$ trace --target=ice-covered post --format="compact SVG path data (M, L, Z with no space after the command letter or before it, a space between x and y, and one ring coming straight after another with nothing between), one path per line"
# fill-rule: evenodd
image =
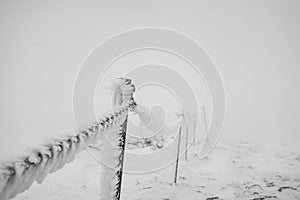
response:
M115 199L118 200L120 200L121 192L122 178L123 174L124 158L125 150L126 138L127 124L128 116L126 116L126 118L122 125L121 126L120 139L119 148L121 149L120 162L120 168L117 172L117 179L118 181L116 187Z
M113 112L123 112L124 114L121 120L111 130L107 131L107 135L104 139L102 147L102 155L101 161L105 162L102 164L101 174L100 199L103 200L110 200L108 199L120 200L124 160L126 137L128 111L133 109L135 107L135 103L133 99L133 93L135 90L134 86L129 79L120 78L115 82L111 88L113 92Z

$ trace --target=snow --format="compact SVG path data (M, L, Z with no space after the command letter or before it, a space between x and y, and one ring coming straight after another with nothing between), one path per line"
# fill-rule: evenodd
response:
M266 145L236 141L222 141L207 159L201 160L196 155L201 145L197 144L189 149L188 159L180 159L177 185L174 184L174 177L175 163L164 169L152 173L138 174L131 174L125 173L123 177L122 191L121 200L152 200L207 199L300 199L300 147L293 145L276 144ZM34 184L29 190L17 196L14 200L23 200L28 199L32 200L45 199L50 200L63 199L99 199L100 193L100 174L101 164L94 159L86 151L77 156L74 162L68 164L60 170L48 176L42 184ZM96 155L101 153L94 149L90 150Z

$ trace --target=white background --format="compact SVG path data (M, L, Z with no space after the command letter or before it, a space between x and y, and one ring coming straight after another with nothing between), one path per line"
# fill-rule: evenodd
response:
M73 128L72 99L73 85L82 62L94 47L112 35L133 28L150 26L174 29L186 34L202 44L216 64L223 78L227 96L227 114L223 137L227 139L246 140L262 142L285 142L300 140L300 94L299 58L300 46L300 1L198 1L146 1L142 0L132 1L82 1L6 1L0 0L0 133L0 158L5 158L39 142L48 137L57 135Z

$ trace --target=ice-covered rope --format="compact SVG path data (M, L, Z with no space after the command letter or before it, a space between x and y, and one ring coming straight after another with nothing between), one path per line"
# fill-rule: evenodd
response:
M84 150L86 146L96 143L99 138L103 138L103 135L107 135L110 137L118 136L115 139L117 151L109 153L118 153L110 157L115 163L114 167L111 171L115 172L109 176L110 180L104 184L101 184L101 188L107 185L112 185L112 190L108 190L112 196L114 198L119 196L121 180L124 152L124 150L128 111L132 109L135 105L132 95L135 89L130 80L121 78L117 80L114 92L114 103L113 113L96 122L93 122L88 128L79 131L74 135L67 135L64 137L50 142L32 150L30 154L3 164L0 167L0 199L3 200L13 198L19 193L23 192L29 188L34 181L41 183L47 175L61 168L66 164L74 160L75 156L80 152ZM111 147L102 149L104 153L108 151L111 150Z

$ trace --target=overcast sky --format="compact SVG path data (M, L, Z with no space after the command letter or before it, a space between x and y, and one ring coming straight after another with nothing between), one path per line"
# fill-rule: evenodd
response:
M0 0L0 7L0 105L0 159L41 141L45 138L63 133L73 128L72 97L73 86L79 69L83 61L94 47L112 35L127 30L140 27L159 27L177 30L193 38L204 47L217 66L223 79L227 97L227 112L223 138L230 138L262 142L293 141L300 139L300 75L300 22L300 2L296 0L278 1L274 0L264 1L147 1L90 1L28 1Z

